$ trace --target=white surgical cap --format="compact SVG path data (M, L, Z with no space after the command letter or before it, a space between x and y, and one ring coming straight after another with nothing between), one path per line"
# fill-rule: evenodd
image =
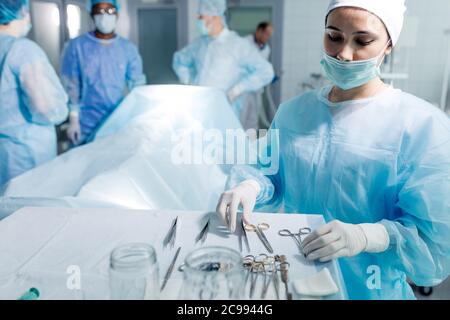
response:
M203 15L202 14L210 16L224 16L225 13L227 9L227 5L226 0L199 0L199 14Z
M398 41L402 30L404 19L404 15L406 11L405 0L331 0L327 15L333 10L340 7L351 7L360 8L370 12L378 16L385 25L392 41L392 45L395 46Z

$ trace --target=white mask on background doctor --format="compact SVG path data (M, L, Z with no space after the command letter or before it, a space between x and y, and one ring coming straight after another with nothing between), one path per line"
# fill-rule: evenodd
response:
M117 25L117 15L103 14L96 14L98 15L94 15L94 19L95 25L98 31L103 34L109 34L113 33L116 29Z

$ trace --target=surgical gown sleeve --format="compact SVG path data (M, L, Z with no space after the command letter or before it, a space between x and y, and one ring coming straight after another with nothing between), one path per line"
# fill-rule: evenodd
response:
M406 137L403 149L399 157L399 174L401 182L399 186L397 207L398 213L395 219L384 220L381 222L386 228L390 237L390 247L384 254L383 258L391 262L392 266L405 272L408 278L420 286L435 286L447 278L450 268L450 123L448 118L436 110L436 116L423 118L419 123L412 123L410 130Z
M275 119L268 133L265 137L258 140L254 146L254 150L256 150L258 160L256 165L236 166L232 168L227 182L226 189L229 190L246 180L253 180L259 183L261 190L256 200L256 204L255 209L267 212L277 212L283 202L284 188L284 184L281 179L284 168L282 159L279 157L280 153L279 139L280 139Z
M127 76L127 84L130 91L137 86L141 86L146 84L146 77L143 72L143 62L137 48L134 44L130 44L128 56L129 56L128 68L126 78Z
M18 45L13 48L12 55L18 55L22 61L18 62L16 67L20 83L24 105L24 111L29 121L41 125L56 125L65 121L68 115L67 102L67 96L56 73L42 49L33 42L26 39L19 40ZM28 53L25 56L24 52Z
M76 49L75 42L71 40L66 46L63 53L61 65L61 77L63 85L64 86L69 97L69 110L75 112L79 112L80 108L80 102L82 89L81 86L82 81L81 78L82 77L81 73L79 60Z
M235 87L239 88L240 94L257 91L271 83L275 76L272 64L263 58L258 51L244 40L243 39L241 48L238 48L239 55L239 59L242 69L246 70L245 74L235 86Z
M174 54L173 63L173 70L177 75L181 83L187 85L194 84L195 79L197 71L195 65L195 58L198 53L200 43L201 39L197 39L186 47L179 51Z

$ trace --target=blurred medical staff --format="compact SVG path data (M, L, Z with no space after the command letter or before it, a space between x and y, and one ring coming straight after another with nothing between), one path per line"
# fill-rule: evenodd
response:
M245 39L259 51L261 56L266 60L269 60L271 52L271 48L269 43L273 35L274 31L273 25L269 22L261 22L257 27L256 32L245 37Z
M259 119L259 114L263 107L263 98L264 88L256 92L248 93L245 98L240 117L242 123L245 130L252 129L259 129L258 121ZM272 24L268 22L263 22L259 24L255 33L247 36L245 38L260 54L265 60L269 61L271 50L269 42L273 35L274 30Z
M214 87L224 91L232 104L235 114L239 119L241 110L241 97L245 93L258 91L273 80L274 74L271 64L262 58L254 47L249 44L246 40L227 28L224 15L226 11L227 5L225 0L199 0L199 8L198 27L202 36L174 55L173 68L180 80L184 84Z
M67 105L67 96L55 72L43 50L35 43L25 38L31 28L28 0L1 0L0 5L0 187L11 179L57 156L57 140L54 126L61 123L67 119L68 112Z
M70 98L70 126L68 130L68 137L75 146L92 141L100 126L122 101L127 91L131 91L134 87L146 84L146 79L143 73L143 64L137 48L134 44L115 33L118 18L119 7L116 0L91 0L88 8L96 27L95 31L84 34L68 43L63 54L61 73L62 81Z
M331 0L325 20L323 70L333 84L297 97L281 105L272 125L272 132L279 132L279 138L269 143L269 152L279 150L279 169L273 172L263 171L263 167L234 167L229 182L230 190L222 195L217 209L225 222L229 208L232 231L236 229L236 210L242 205L246 222L250 220L254 206L275 212L280 204L284 202L284 210L289 213L323 214L328 223L302 240L303 252L310 261L325 262L338 258L350 299L415 299L407 278L420 286L436 286L450 275L450 119L436 107L414 96L384 84L380 77L380 65L398 41L402 29L405 10L405 0Z

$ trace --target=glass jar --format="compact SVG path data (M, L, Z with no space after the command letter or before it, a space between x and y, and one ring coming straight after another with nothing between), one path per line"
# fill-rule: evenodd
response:
M110 257L110 267L109 271L110 281L111 299L116 300L154 300L159 299L160 290L159 283L159 271L155 249L150 245L136 243L138 244L129 244L121 246L113 250Z
M180 299L185 300L237 300L242 299L243 295L244 272L242 256L236 251L222 247L206 247L194 251L187 256L182 267L183 275L183 285L180 294Z

